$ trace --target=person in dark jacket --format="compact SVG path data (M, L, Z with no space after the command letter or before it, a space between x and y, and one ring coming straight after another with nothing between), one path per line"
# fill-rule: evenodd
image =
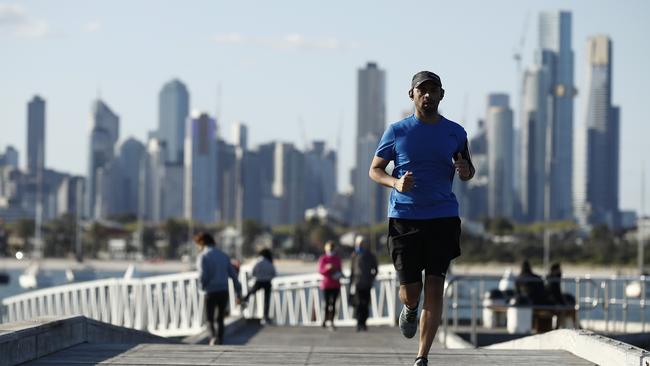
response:
M357 321L357 331L367 331L366 321L369 315L369 307L371 296L371 292L377 272L377 261L376 257L369 249L367 240L362 236L357 236L355 240L355 250L351 259L351 269L350 280L351 292L353 295L356 308L355 313Z
M530 301L532 305L549 305L550 303L546 294L543 278L533 272L529 262L526 259L522 264L520 272L516 279L515 283L517 295Z
M229 257L222 251L216 247L216 243L212 235L203 232L194 236L194 240L199 248L200 252L197 258L196 265L199 276L199 282L201 290L205 292L205 306L206 316L211 337L209 343L211 345L223 343L224 327L224 319L227 306L229 300L228 279L232 280L237 296L236 303L239 304L241 297L241 286L238 280L236 270L232 265ZM215 315L215 309L216 311L217 328L216 331L214 325Z
M565 305L567 304L561 289L562 271L559 263L554 263L551 267L546 277L546 290L549 298L553 304L558 305Z

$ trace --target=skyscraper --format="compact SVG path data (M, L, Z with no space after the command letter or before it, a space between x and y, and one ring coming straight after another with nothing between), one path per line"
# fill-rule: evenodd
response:
M19 154L17 150L12 146L7 146L4 154L0 154L0 166L10 166L16 168L18 168L19 162Z
M159 94L159 121L157 138L166 145L166 163L183 164L183 153L185 133L185 125L189 112L189 94L185 85L177 79L173 79L164 85Z
M35 176L38 174L42 175L45 164L45 100L36 94L28 104L27 113L27 170L29 174Z
M218 207L217 164L217 122L207 114L203 113L195 117L188 118L185 139L185 179L184 192L185 218L209 224L215 221Z
M483 120L478 120L478 130L473 135L469 142L471 148L472 160L476 168L474 178L463 184L459 181L458 175L455 176L455 181L453 185L453 189L458 198L460 212L461 216L477 221L488 217L487 198L487 188L489 184L489 167L487 155L488 151L487 131Z
M331 205L333 199L337 191L336 182L337 184L337 159L336 152L331 150L327 150L324 141L314 141L311 148L305 152L305 183L308 188L305 192L305 208L313 208L319 205Z
M488 188L488 213L490 217L502 217L511 218L513 214L514 203L513 196L513 180L512 172L514 168L513 133L513 113L509 106L509 97L505 94L489 94L488 99L488 105L486 118L487 136L488 175L489 179Z
M585 125L586 130L584 135L585 149L580 156L586 160L579 166L585 170L577 178L581 184L577 189L576 202L579 206L576 210L576 215L591 224L607 224L611 227L617 227L619 223L618 191L619 167L619 108L612 106L612 45L609 37L600 35L589 38L587 43L588 71L586 116ZM583 197L579 197L578 193L583 193Z
M280 211L280 224L297 223L303 219L305 208L304 204L305 190L305 173L304 154L295 148L293 144L287 143L276 142L273 154L273 181L272 188L273 198L279 199Z
M167 156L166 151L166 145L156 137L151 136L148 141L146 159L144 166L144 175L140 177L144 180L139 193L143 195L142 206L139 211L142 217L153 222L160 222L163 218L163 201L168 198L163 193L164 186L168 183L165 175L166 171L166 167L165 160Z
M90 135L86 197L86 215L95 218L97 213L96 204L98 196L101 192L108 192L107 189L100 190L98 187L103 182L99 180L100 170L103 178L107 180L107 172L105 168L114 160L115 145L118 139L119 133L119 118L102 100L98 100L93 103L91 115L91 121L92 127ZM112 197L106 197L105 202L110 202Z
M231 129L233 144L243 150L248 150L248 127L242 122L235 122L231 127Z
M139 141L132 137L124 141L121 145L119 151L119 158L120 184L118 188L120 192L119 197L119 204L118 209L121 214L128 214L137 215L138 213L140 199L139 195L140 187L140 176L143 165L142 161L146 156L146 150L144 145Z
M223 140L219 139L217 145L218 152L217 167L215 167L217 172L218 200L219 204L218 211L218 220L227 223L233 223L237 222L238 197L240 185L238 167L239 163L237 153L238 147L230 144Z
M555 12L544 12L539 15L539 45L535 53L535 64L525 71L523 78L523 97L520 130L520 168L519 203L523 219L528 221L572 219L573 127L573 100L575 93L573 78L573 52L571 48L571 13L556 10Z
M571 36L571 29L572 25L571 13L563 11L541 12L539 19L539 48L543 55L538 61L542 66L546 66L550 71L550 81L551 87L548 91L547 107L550 112L548 116L547 132L546 173L547 179L546 206L545 218L553 220L571 219L573 214L572 205L573 141L573 99L576 92L573 79L574 69L574 63Z
M387 197L386 190L379 185L373 183L368 176L368 170L378 143L386 127L385 106L386 93L385 88L385 74L384 70L379 69L376 63L369 62L365 68L358 70L357 113L356 160L356 164L352 174L353 186L353 217L357 224L372 224L384 220L387 207Z

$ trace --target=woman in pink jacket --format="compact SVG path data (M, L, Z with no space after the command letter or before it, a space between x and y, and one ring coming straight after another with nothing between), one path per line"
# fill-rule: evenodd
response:
M341 259L334 251L334 243L331 241L327 241L324 247L325 253L319 258L318 265L319 272L323 277L319 287L324 291L325 303L325 312L324 319L322 323L322 328L326 327L326 323L329 319L331 329L335 331L334 320L336 308L336 303L340 290L340 284L339 280L342 276L342 270Z

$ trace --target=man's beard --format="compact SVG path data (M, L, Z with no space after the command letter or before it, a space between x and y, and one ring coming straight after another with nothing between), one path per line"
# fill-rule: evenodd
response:
M437 114L437 106L433 103L429 103L425 104L423 103L421 108L421 112L425 115L428 116L432 116L436 114Z

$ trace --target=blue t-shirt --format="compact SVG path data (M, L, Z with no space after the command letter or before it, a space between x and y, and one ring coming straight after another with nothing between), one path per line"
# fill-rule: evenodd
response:
M441 116L438 122L434 124L430 124L419 121L414 114L389 126L384 133L377 149L375 155L389 161L394 161L393 177L399 178L408 171L412 172L415 185L409 192L401 193L395 189L391 191L388 210L388 217L410 219L426 219L459 216L458 203L452 191L452 184L455 172L454 164L452 158L466 146L467 134L462 126Z

